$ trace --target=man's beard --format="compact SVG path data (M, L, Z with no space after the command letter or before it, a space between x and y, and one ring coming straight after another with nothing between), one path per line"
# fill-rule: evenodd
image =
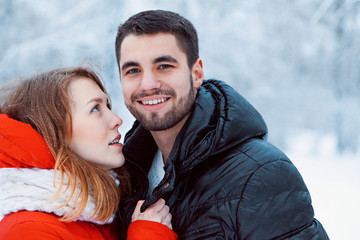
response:
M182 120L190 113L196 97L195 95L195 91L193 88L192 76L190 76L190 89L188 94L180 99L162 118L157 112L152 112L150 118L148 118L143 114L138 111L133 105L127 104L126 105L129 110L132 114L144 127L146 129L150 131L160 131L168 129L176 125ZM176 97L176 93L172 90L157 90L149 94L146 94L146 96L164 94L169 95L174 98ZM133 98L139 98L139 96L135 97L132 97L132 102L134 102ZM141 97L145 97L143 94Z

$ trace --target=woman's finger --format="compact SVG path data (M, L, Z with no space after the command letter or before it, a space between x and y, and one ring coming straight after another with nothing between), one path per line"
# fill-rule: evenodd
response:
M171 229L172 229L172 225L171 223L172 217L171 213L168 213L161 223L165 225Z
M162 209L165 205L165 200L161 198L158 201L148 207L147 209L151 209L152 211L157 212L161 211Z
M164 219L169 213L169 207L166 205L162 206L164 207L158 212Z
M140 211L142 204L143 206L144 200L139 200L136 205L136 206L132 215L132 222L138 220L138 218L140 214Z

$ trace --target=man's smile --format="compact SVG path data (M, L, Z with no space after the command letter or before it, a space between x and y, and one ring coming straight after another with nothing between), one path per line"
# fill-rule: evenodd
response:
M168 100L170 98L163 98L165 97L156 99L150 100L146 100L138 101L145 105L153 105L157 104L162 103Z

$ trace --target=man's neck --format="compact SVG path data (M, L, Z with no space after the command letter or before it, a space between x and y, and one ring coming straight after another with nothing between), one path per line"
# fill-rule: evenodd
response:
M183 119L177 124L171 128L161 131L151 131L151 133L158 147L162 153L164 163L165 163L170 154L171 151L175 142L175 140L178 134L189 116L187 116Z

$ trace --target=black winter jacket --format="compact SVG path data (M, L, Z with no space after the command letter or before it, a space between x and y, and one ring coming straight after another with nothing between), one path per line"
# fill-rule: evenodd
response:
M164 179L154 190L151 198L144 203L144 209L161 197L166 200L173 217L172 224L180 239L329 239L320 222L315 219L309 192L300 174L285 154L266 141L267 128L261 116L247 101L228 85L223 82L215 80L205 81L199 90L192 113L178 135L172 150L166 162ZM148 184L147 175L157 147L149 131L145 130L137 120L132 129L127 133L123 150L127 160L126 165L132 178L133 196L121 202L119 215L123 220L122 231L125 233L137 200L146 198Z

